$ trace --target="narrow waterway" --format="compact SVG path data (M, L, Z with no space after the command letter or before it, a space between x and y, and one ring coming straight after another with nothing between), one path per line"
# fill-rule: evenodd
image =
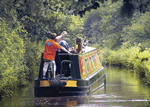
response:
M43 97L39 98L34 97L34 84L32 83L27 87L20 90L16 90L13 95L12 98L4 98L0 103L0 107L150 107L150 87L142 85L137 75L131 71L130 71L123 69L115 68L111 67L107 67L106 70L106 93L104 93L104 89L100 89L98 90L94 93L88 96L82 96L62 97Z

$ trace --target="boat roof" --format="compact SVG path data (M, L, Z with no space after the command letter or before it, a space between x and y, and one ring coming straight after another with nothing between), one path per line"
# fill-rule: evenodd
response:
M84 54L85 53L86 53L96 49L96 48L91 47L87 46L83 49Z

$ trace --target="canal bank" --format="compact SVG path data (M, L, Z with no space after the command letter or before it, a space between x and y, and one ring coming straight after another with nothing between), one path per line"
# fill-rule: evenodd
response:
M101 51L103 60L103 64L104 63L108 65L114 65L120 67L120 68L123 67L127 69L133 70L135 72L140 76L141 79L142 77L143 84L148 85L150 85L150 49L146 48L141 47L143 46L138 45L136 46L130 47L126 47L124 46L121 48L115 51L114 50L106 49L102 49Z
M7 98L5 97L0 103L0 107L43 107L47 106L54 107L56 106L61 107L66 107L75 106L73 107L93 106L97 107L102 106L107 107L114 106L118 106L122 107L126 106L131 107L146 107L150 106L150 87L143 85L140 80L136 73L129 71L125 69L121 69L114 67L107 67L106 70L106 93L104 93L104 89L103 88L96 91L90 95L88 96L81 96L61 97L34 97L34 87L33 82L27 87L14 91L12 98Z

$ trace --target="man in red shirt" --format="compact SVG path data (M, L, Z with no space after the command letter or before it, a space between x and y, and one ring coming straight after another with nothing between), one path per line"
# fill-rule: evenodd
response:
M72 54L70 52L63 47L62 47L55 41L59 38L56 38L56 34L54 33L51 34L51 39L48 39L45 43L45 49L43 58L44 60L43 74L43 78L45 78L45 76L48 69L49 72L51 68L51 70L52 75L55 79L55 73L56 69L55 58L56 49L60 50L58 49L60 49L70 54ZM62 38L64 35L67 35L67 32L63 32L62 34Z

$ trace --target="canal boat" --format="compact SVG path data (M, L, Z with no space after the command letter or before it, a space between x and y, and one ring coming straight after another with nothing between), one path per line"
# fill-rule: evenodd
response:
M100 49L98 49L91 47L86 46L83 50L82 54L77 54L69 55L66 53L59 53L58 56L59 56L60 68L59 72L56 76L57 80L61 81L62 82L66 84L59 86L58 84L56 85L52 85L55 84L51 81L51 77L52 76L48 75L47 79L43 78L43 62L44 64L43 55L42 53L41 57L41 62L39 72L39 76L34 81L34 92L35 96L59 96L85 95L89 94L95 91L100 88L104 88L105 91L106 89L106 79L104 67L102 66L102 62L100 53ZM66 77L66 72L70 72L70 73L69 77L68 74Z

